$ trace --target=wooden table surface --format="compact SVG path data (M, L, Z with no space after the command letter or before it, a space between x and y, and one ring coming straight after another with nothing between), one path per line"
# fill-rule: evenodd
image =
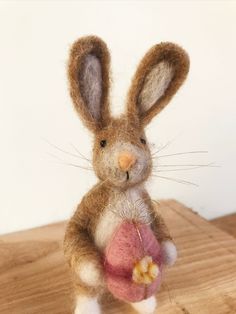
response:
M225 231L230 234L236 238L236 213L232 214L231 214L221 217L211 220L211 224L212 223L217 227Z
M179 251L178 261L174 267L166 270L165 280L161 290L157 295L159 305L157 314L236 314L236 239L219 229L176 201L163 201L158 209L165 219L173 235ZM72 314L73 298L69 271L64 261L61 247L65 226L64 222L26 231L11 234L0 237L0 314ZM135 313L130 307L114 300L109 295L103 303L103 313L110 314L128 314Z

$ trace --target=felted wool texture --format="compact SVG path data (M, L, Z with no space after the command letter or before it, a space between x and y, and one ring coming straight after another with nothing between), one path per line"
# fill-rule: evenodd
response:
M122 223L118 228L106 248L104 266L105 264L105 274L108 288L116 298L120 299L127 302L137 302L152 296L160 286L161 282L161 271L156 278L152 283L147 285L134 283L132 279L132 273L135 263L139 261L146 256L151 256L154 262L162 269L162 259L160 246L149 226L145 224L135 224L131 221L127 221Z
M189 58L186 52L179 46L175 44L166 42L167 43L161 43L154 46L148 51L141 61L134 76L128 95L127 104L127 113L131 120L138 116L142 124L146 125L151 121L153 117L159 113L169 102L174 95L178 90L185 80L189 70ZM145 96L145 103L142 103L142 96L140 97L142 91L146 89L145 83L150 85L150 79L147 78L156 66L157 67L161 64L169 64L169 67L173 70L173 75L163 94L159 93L159 99L157 96L155 103L147 105L149 99ZM157 90L161 87L157 85ZM144 108L151 107L147 110ZM154 74L153 79L156 79ZM151 97L152 93L149 94Z
M133 166L129 170L130 177L129 184L130 187L136 183L144 180L148 177L151 170L152 164L150 157L150 153L148 149L143 149L142 145L138 146L131 143L130 142L131 135L128 140L124 136L120 138L118 133L124 134L125 130L124 127L120 133L118 128L116 132L112 131L106 138L108 143L106 149L102 150L98 146L98 153L96 156L96 166L95 170L101 178L110 178L115 186L122 186L126 180L126 171L120 169L119 161L119 157L128 152L134 156L135 156L136 160ZM114 145L111 143L112 137L112 133L115 139Z
M141 103L141 107L140 108L141 112L145 112L153 106L160 97L164 95L165 92L173 77L174 71L173 72L173 67L171 66L166 62L161 62L155 66L147 75L145 79L143 90L141 92L139 98L139 102Z
M155 296L153 296L140 302L137 302L131 303L131 305L137 312L141 314L148 313L154 313L157 306L157 301Z
M76 294L84 294L92 297L101 294L103 291L102 282L97 282L96 286L89 286L81 280L78 272L77 271L79 267L82 263L94 263L99 271L103 274L102 259L102 254L95 245L93 238L98 220L108 203L109 197L109 187L99 183L85 195L76 210L74 214L67 224L64 240L64 254L71 268L75 287Z
M136 221L142 223L150 224L153 219L149 209L150 207L148 202L143 200L143 186L137 187L136 185L134 188L130 188L124 193L120 193L120 191L115 188L111 188L108 205L104 210L98 221L95 233L94 238L96 245L100 250L104 251L110 239L118 226L125 220L129 220Z
M118 121L117 121L116 125L122 127L122 130L119 129L115 132L113 131L107 135L107 146L105 150L101 152L98 151L97 157L98 167L94 170L99 172L102 177L109 177L112 182L112 186L116 183L118 187L124 187L124 183L128 184L130 187L138 183L144 182L150 174L152 169L152 160L150 160L150 152L148 144L145 147L139 142L142 137L143 132L135 131L135 132L130 128L124 128L124 125ZM134 156L135 161L132 166L128 170L130 175L128 182L126 179L126 171L120 167L119 158L128 153ZM101 173L101 169L103 170Z
M84 124L94 134L92 164L99 181L82 199L67 226L64 241L64 249L65 255L72 272L75 290L75 294L93 298L107 292L107 284L103 280L89 284L80 278L81 268L88 263L96 268L101 278L105 278L105 271L103 263L106 247L98 246L96 242L97 229L100 223L105 217L107 210L111 203L111 199L115 200L115 195L122 195L131 189L138 189L140 201L144 203L150 216L150 227L156 240L160 245L167 240L171 241L171 237L163 219L157 212L145 188L144 184L151 174L152 168L152 157L144 129L154 116L158 114L170 100L184 81L189 69L189 60L185 51L180 47L171 43L163 43L156 45L148 51L140 63L131 84L128 95L125 113L117 118L112 117L110 111L109 93L110 87L110 55L106 44L99 38L95 36L87 36L76 41L71 48L68 65L68 74L70 94L75 108ZM139 174L134 163L131 172L134 176L133 180L123 180L127 175L117 167L117 158L124 148L130 153L134 154L138 164L142 158L142 164L146 165ZM101 140L106 140L107 146L102 148L100 144ZM146 145L141 142L141 137L147 141ZM140 223L140 218L135 222ZM114 208L118 207L114 203Z
M110 55L106 44L99 38L95 36L87 36L81 38L72 45L68 65L68 73L70 94L75 108L87 128L94 132L98 129L104 127L109 119L110 115L109 100L109 93L110 79L109 75L110 67ZM92 103L87 101L93 99L94 102L98 102L100 113L98 116L94 116L90 111L92 107L88 105ZM97 100L88 93L89 89L89 86L96 86L98 99ZM88 63L91 70L95 72L94 78L89 74L87 73L88 67ZM87 61L93 57L93 63ZM91 95L94 93L93 87ZM99 112L97 108L95 112Z
M81 79L81 84L83 91L83 96L88 106L88 109L94 119L99 120L101 115L100 108L101 104L102 88L102 72L101 65L99 59L95 56L91 54L90 54L86 56L84 61L83 68L81 71L83 74L80 79Z
M83 295L79 295L76 300L76 305L75 309L74 314L101 314L100 307L98 303L97 298L88 298L88 297Z

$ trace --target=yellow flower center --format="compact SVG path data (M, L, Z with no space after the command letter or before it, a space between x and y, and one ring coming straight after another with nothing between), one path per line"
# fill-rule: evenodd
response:
M160 271L158 265L154 262L153 261L151 256L144 256L140 261L136 263L133 270L132 279L135 283L140 284L151 284L157 277Z

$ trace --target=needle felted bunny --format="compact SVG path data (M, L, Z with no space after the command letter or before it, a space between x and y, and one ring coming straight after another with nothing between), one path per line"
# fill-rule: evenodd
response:
M108 290L117 298L130 303L138 313L154 313L156 306L155 292L160 288L163 265L173 265L177 256L176 248L162 219L157 213L144 185L151 173L152 167L152 160L150 151L144 131L145 126L166 106L186 78L189 67L189 58L183 49L173 43L163 43L156 45L149 50L142 60L133 79L128 95L125 114L118 118L113 118L110 113L109 93L110 81L109 73L110 67L110 57L106 44L100 39L94 36L87 36L76 41L71 49L68 70L71 95L75 108L86 126L94 135L93 160L93 167L99 181L83 198L76 211L67 226L64 243L65 255L74 274L74 281L77 298L75 313L80 314L100 314L99 297Z

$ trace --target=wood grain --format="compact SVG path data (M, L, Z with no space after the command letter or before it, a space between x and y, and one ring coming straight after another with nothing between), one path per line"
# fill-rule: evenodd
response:
M166 270L164 283L157 297L159 304L157 314L236 314L236 239L217 228L176 201L162 201L159 210L165 219L176 242L179 252L179 259L175 266ZM0 237L0 314L67 314L72 313L73 303L73 292L68 268L64 261L61 247L65 226L65 222L51 225L22 232L7 235ZM116 301L109 295L103 298L103 314L136 314L130 307Z
M217 227L225 231L230 234L236 238L236 212L235 214L231 214L223 217L221 217L211 220L211 224L212 223Z

